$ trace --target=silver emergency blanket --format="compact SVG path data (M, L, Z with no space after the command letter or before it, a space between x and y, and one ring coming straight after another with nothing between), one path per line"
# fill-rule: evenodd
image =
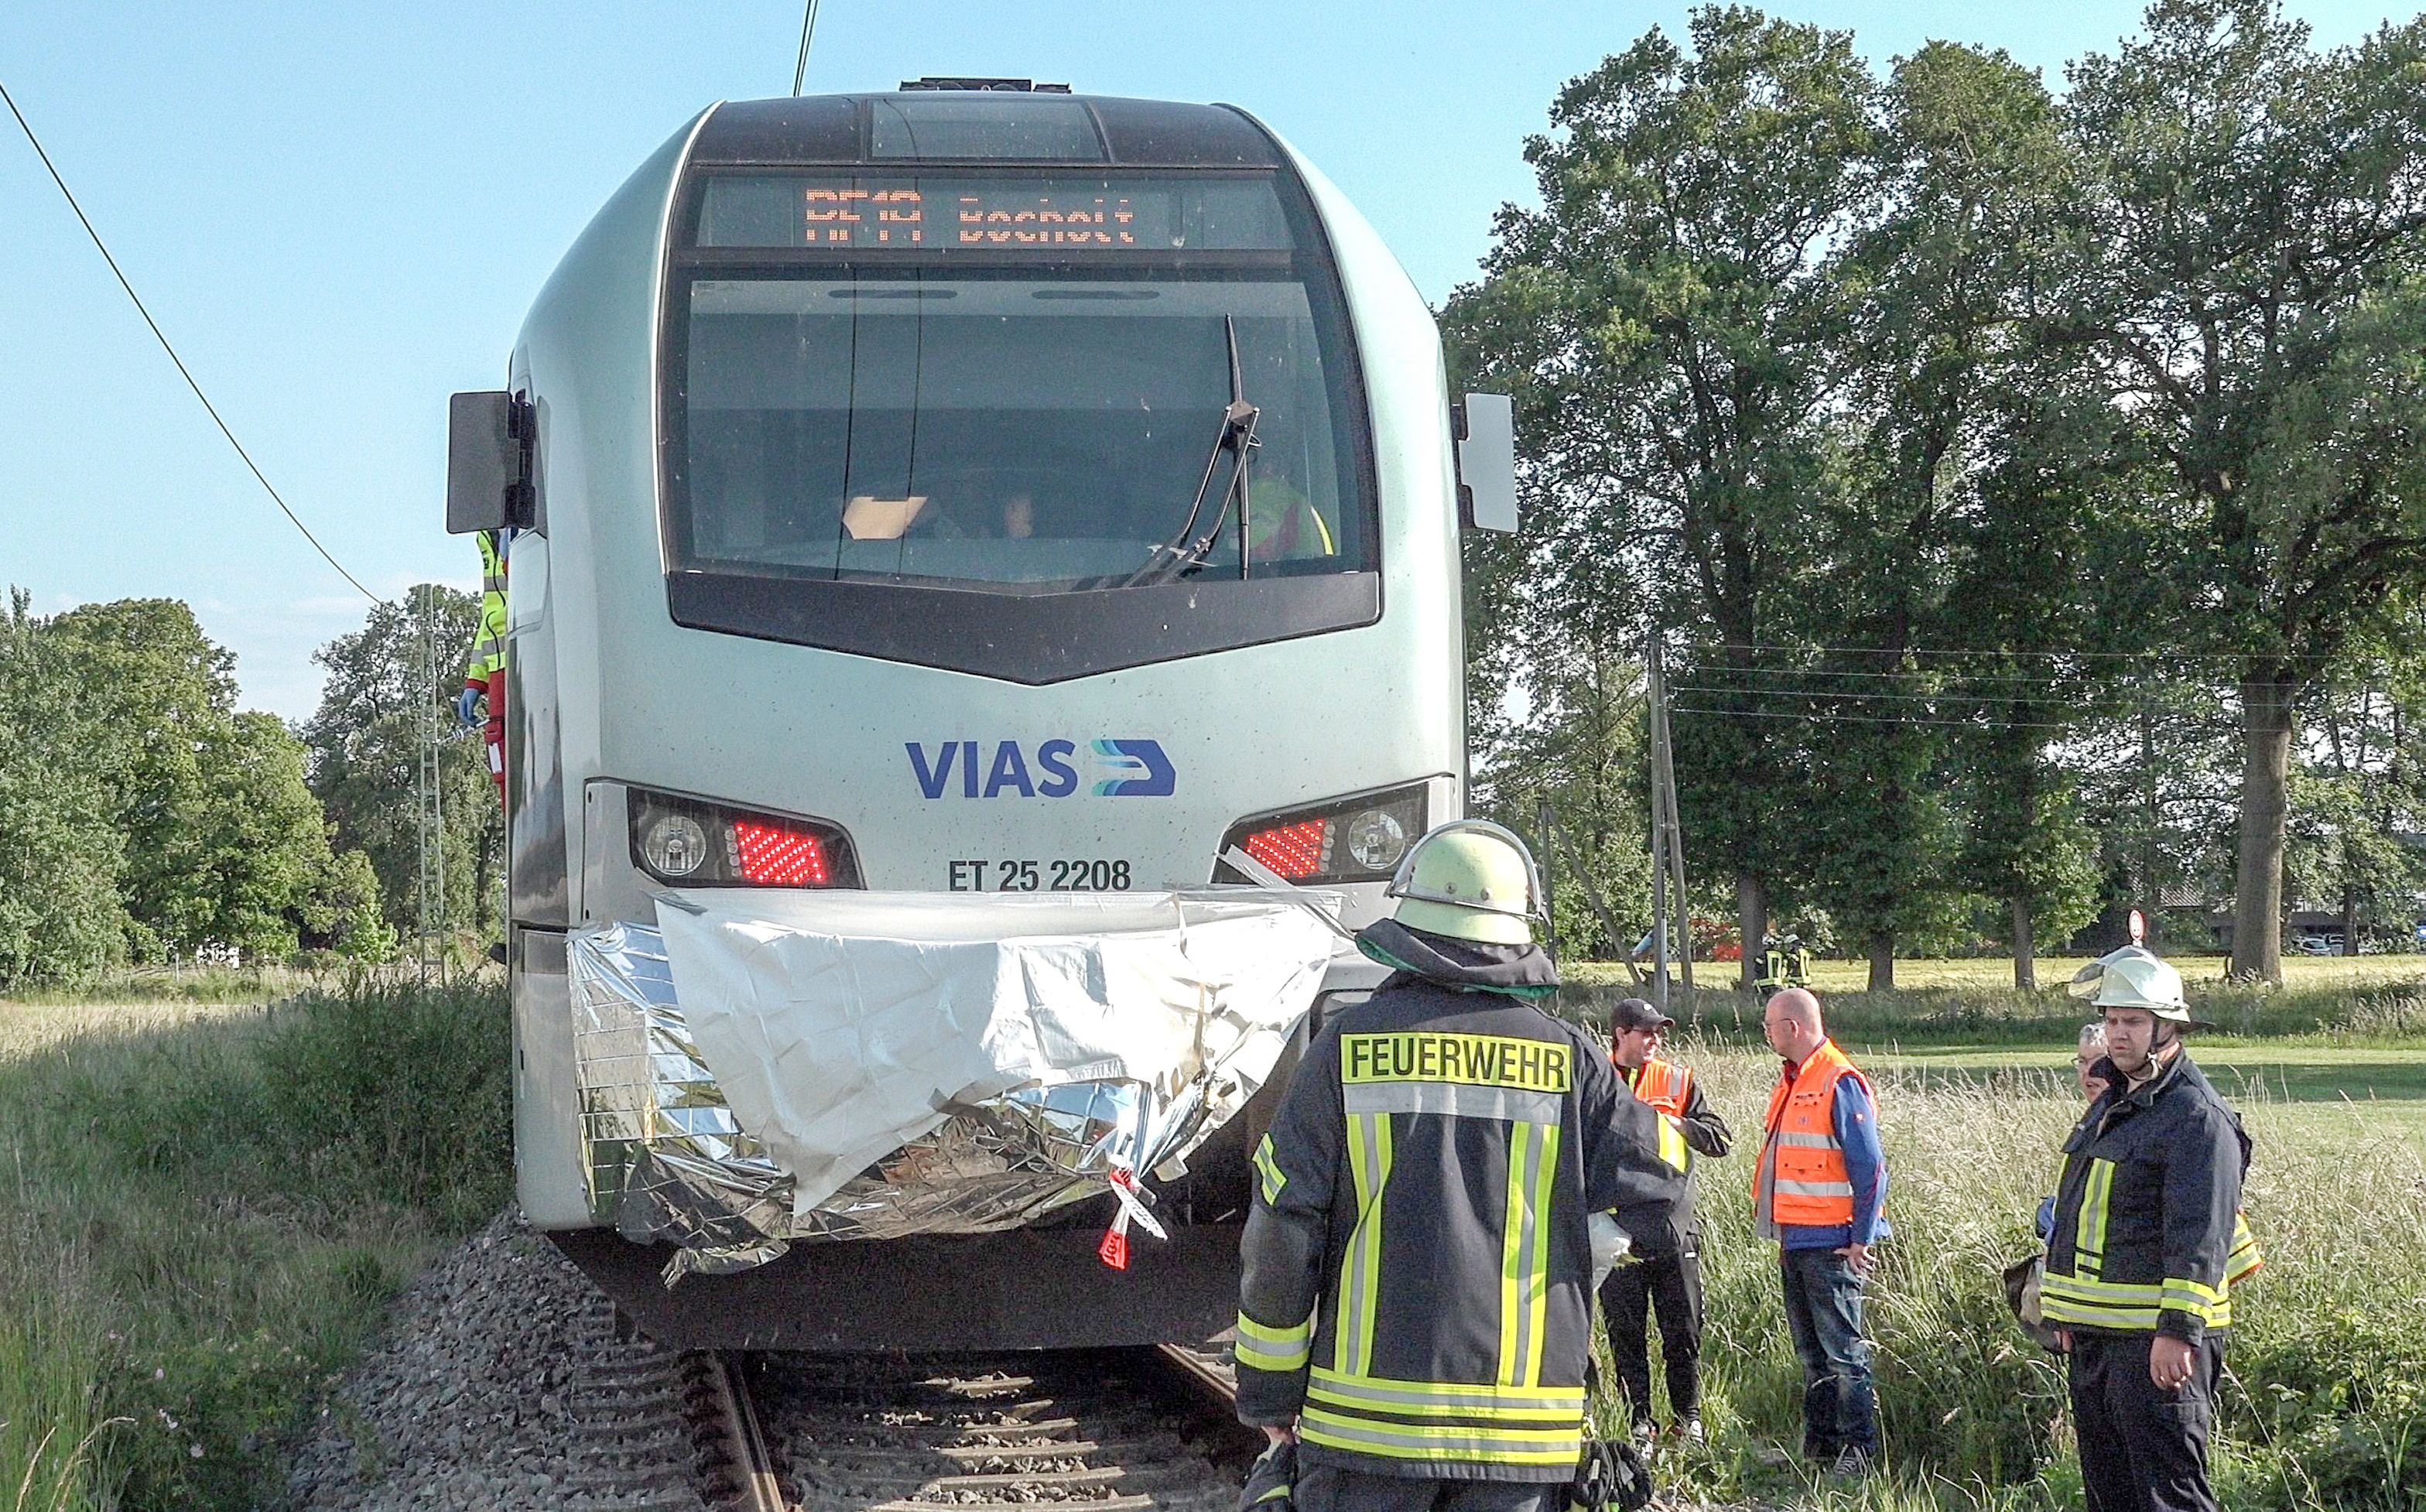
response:
M1262 1084L1318 989L1336 939L1314 908L1337 913L1336 896L1222 892L1030 896L698 891L661 896L656 927L626 922L575 933L570 961L584 1144L593 1211L630 1236L676 1245L667 1279L763 1264L794 1242L1008 1230L1109 1188L1115 1172L1175 1171Z

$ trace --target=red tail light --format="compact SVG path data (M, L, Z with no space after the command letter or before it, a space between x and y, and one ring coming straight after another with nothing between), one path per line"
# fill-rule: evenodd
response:
M831 878L822 844L816 834L750 819L736 819L732 826L740 874L751 884L768 886L828 886Z
M1221 848L1225 853L1235 845L1265 867L1290 882L1341 882L1388 879L1411 844L1425 831L1429 790L1422 784L1380 793L1342 798L1314 807L1242 821L1232 827ZM1245 881L1226 866L1216 867L1215 881Z
M640 869L659 881L684 887L857 888L861 885L850 840L839 828L818 821L753 813L693 799L629 790L631 854Z
M1298 880L1322 874L1330 825L1328 818L1315 818L1272 827L1249 834L1242 844L1247 854L1286 879Z

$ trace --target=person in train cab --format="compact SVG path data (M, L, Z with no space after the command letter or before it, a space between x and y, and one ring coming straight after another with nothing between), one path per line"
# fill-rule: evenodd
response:
M1369 999L1334 1016L1308 1049L1254 1157L1255 1188L1242 1243L1243 1272L1235 1352L1239 1418L1297 1447L1299 1512L1561 1512L1571 1487L1616 1454L1585 1439L1595 1214L1664 1229L1684 1192L1688 1152L1678 1127L1628 1092L1595 1038L1540 1011L1559 974L1531 931L1545 911L1537 869L1518 837L1484 820L1457 820L1431 830L1408 853L1387 891L1397 909L1358 935L1359 949L1393 971Z
M1667 1225L1629 1224L1639 1234L1632 1260L1618 1265L1598 1291L1615 1368L1638 1444L1648 1445L1656 1436L1646 1315L1656 1311L1674 1433L1690 1442L1701 1442L1705 1436L1699 1414L1700 1365L1704 1308L1700 1258L1702 1233L1694 1214L1692 1182L1689 1174L1685 1198L1676 1203ZM1722 1159L1729 1151L1733 1135L1690 1069L1658 1054L1674 1020L1643 998L1625 998L1611 1010L1611 1063L1638 1099L1674 1123L1693 1156Z

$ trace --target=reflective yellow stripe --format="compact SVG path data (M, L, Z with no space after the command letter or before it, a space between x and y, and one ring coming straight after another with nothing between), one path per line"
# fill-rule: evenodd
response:
M2155 1303L2161 1299L2163 1289L2159 1283L2120 1283L2082 1278L2047 1274L2043 1277L2043 1291L2060 1291L2087 1299L2111 1301L2118 1304Z
M1562 1043L1518 1037L1423 1031L1394 1034L1343 1035L1340 1047L1342 1085L1381 1082L1434 1082L1516 1087L1563 1094L1572 1086L1568 1046Z
M1522 1385L1526 1380L1524 1352L1529 1340L1525 1330L1528 1314L1521 1285L1528 1252L1529 1160L1540 1125L1522 1121L1512 1124L1508 1149L1503 1224L1499 1311L1500 1323L1496 1379L1501 1386Z
M1501 1388L1539 1385L1546 1324L1550 1205L1559 1157L1560 1130L1557 1124L1521 1121L1511 1124L1507 1179L1508 1186L1502 1237L1500 1344L1496 1378Z
M2225 1279L2227 1286L2235 1285L2264 1266L2265 1261L2243 1214L2237 1212L2231 1249L2225 1263Z
M1552 1198L1561 1148L1561 1128L1556 1124L1546 1124L1538 1129L1528 1222L1531 1240L1522 1285L1529 1343L1522 1386L1539 1387L1545 1345Z
M1313 1318L1292 1327L1273 1327L1261 1325L1242 1311L1237 1317L1234 1355L1240 1367L1287 1374L1302 1368L1310 1361Z
M1268 1133L1260 1142L1253 1158L1261 1175L1261 1197L1268 1206L1275 1203L1286 1184L1286 1176L1279 1166L1274 1154L1270 1136Z
M2154 1330L2163 1311L2180 1311L2200 1318L2209 1327L2226 1327L2232 1322L2230 1298L2193 1280L2171 1279L2163 1283L2124 1283L2050 1274L2042 1279L2041 1298L2044 1315L2050 1321L2099 1327Z
M2181 1311L2198 1317L2210 1327L2229 1326L2232 1306L2225 1292L2188 1279L2169 1278L2162 1283L2162 1305L2165 1309Z
M1347 1118L1351 1170L1357 1194L1360 1215L1343 1258L1334 1364L1347 1374L1362 1375L1369 1368L1377 1316L1383 1198L1392 1158L1392 1121L1388 1113L1350 1114Z
M1658 1114L1659 1126L1658 1155L1662 1161L1681 1173L1689 1168L1690 1153L1683 1135L1681 1125L1677 1119L1665 1114Z
M2043 1315L2050 1322L2118 1328L2154 1330L2159 1320L2160 1287L2151 1284L2113 1283L2049 1274L2042 1279L2041 1300Z
M2076 1228L2075 1270L2082 1279L2094 1279L2101 1271L2115 1164L2100 1157L2091 1161Z
M1551 1387L1407 1381L1377 1376L1349 1376L1317 1366L1313 1370L1308 1388L1309 1398L1326 1400L1344 1413L1364 1412L1399 1416L1441 1416L1496 1419L1562 1426L1576 1422L1585 1408L1586 1394L1582 1387Z
M1335 1410L1308 1401L1297 1427L1302 1440L1329 1448L1410 1461L1571 1467L1581 1452L1581 1421L1556 1428L1524 1429L1475 1424L1435 1424L1399 1423Z

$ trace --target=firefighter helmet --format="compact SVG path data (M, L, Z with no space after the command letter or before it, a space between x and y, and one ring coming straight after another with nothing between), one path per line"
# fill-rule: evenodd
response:
M2186 1004L2181 977L2175 969L2143 946L2126 945L2086 965L2073 978L2068 989L2077 996L2090 997L2095 1006L2137 1008L2149 1012L2160 1020L2185 1025L2194 1022Z
M1480 819L1459 819L1435 827L1409 849L1385 893L1399 901L1393 917L1410 928L1465 941L1487 943L1524 944L1532 941L1531 921L1545 917L1540 875L1528 849L1518 836L1502 826Z

